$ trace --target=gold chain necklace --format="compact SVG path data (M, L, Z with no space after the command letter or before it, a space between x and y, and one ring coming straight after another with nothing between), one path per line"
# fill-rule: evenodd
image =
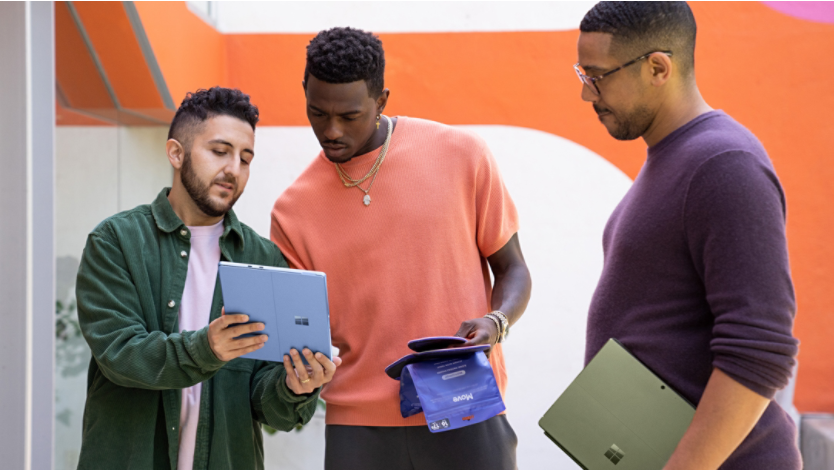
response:
M383 115L386 120L387 126L387 136L379 155L374 164L365 176L359 179L353 179L347 173L338 163L334 163L338 174L345 187L356 187L364 193L363 202L365 206L369 206L371 202L371 198L369 193L387 153L392 136L393 128L391 121L387 116ZM360 184L370 178L371 180L367 189L362 188Z

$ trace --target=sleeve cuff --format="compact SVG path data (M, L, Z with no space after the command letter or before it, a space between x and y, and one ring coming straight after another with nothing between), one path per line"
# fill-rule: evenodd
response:
M211 349L208 339L208 326L203 329L193 332L190 339L187 343L187 350L193 356L196 363L205 371L214 371L220 369L226 363L218 358Z
M728 366L728 364L722 363L718 363L713 366L719 369L732 379L761 396L768 399L773 399L778 389L776 388L765 386L747 377L743 370L739 370L738 367Z

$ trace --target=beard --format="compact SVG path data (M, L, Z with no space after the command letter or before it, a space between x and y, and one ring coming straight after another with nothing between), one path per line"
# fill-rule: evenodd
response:
M609 112L615 118L617 125L614 129L608 128L609 134L616 139L624 141L634 140L644 135L651 125L653 120L653 116L649 108L643 105L637 105L634 109L627 113L617 113L616 115L609 109L600 108L596 105L593 105L595 112L600 113Z
M185 152L181 174L181 180L184 187L191 198L199 209L206 215L210 217L221 217L231 210L233 206L242 193L237 195L227 204L217 204L209 197L209 190L214 182L229 183L236 186L234 177L228 176L219 179L215 179L211 184L205 185L201 182L195 172L192 165L190 152Z

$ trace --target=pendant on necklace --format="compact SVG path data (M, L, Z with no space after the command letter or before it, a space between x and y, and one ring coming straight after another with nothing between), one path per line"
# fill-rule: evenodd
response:
M363 202L365 206L369 206L371 202L371 197L367 194L366 194L363 199Z

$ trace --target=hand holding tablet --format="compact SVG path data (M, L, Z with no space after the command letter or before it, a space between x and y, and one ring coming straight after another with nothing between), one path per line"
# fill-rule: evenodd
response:
M264 329L264 325L260 323L247 323L250 318L246 315L238 314L226 315L224 307L221 311L221 316L210 323L208 333L208 340L212 351L219 360L226 362L254 351L263 347L268 338L266 335L251 335Z
M285 368L287 372L286 379L286 384L289 389L297 395L309 394L313 392L318 388L331 381L337 368L342 362L341 358L334 356L332 362L324 355L320 353L315 353L305 348L300 355L297 350L292 349L289 356L285 355L283 362ZM302 355L310 365L305 366L301 359Z

